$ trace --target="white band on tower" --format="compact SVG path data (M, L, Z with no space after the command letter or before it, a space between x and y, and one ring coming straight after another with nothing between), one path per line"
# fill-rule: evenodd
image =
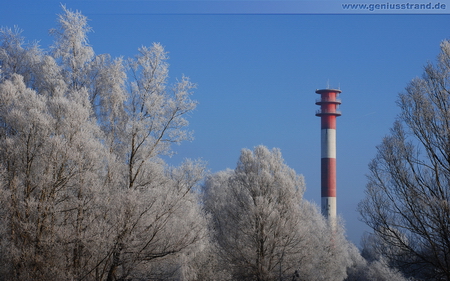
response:
M337 208L336 203L336 197L321 197L321 200L322 214L328 214L328 217L331 218L335 218L337 214L336 213Z
M322 129L321 132L321 158L336 158L336 130L334 129Z

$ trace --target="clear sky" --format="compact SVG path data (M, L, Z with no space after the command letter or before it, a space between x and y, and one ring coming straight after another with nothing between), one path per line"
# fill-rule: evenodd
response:
M160 42L169 53L170 76L173 81L184 74L198 85L193 97L200 103L189 119L195 140L173 148L179 153L168 161L172 164L178 164L185 158L203 158L212 172L235 167L242 148L252 148L260 144L280 148L284 158L289 166L305 176L307 187L305 198L320 205L320 119L315 116L317 95L314 90L329 87L342 89L342 116L337 119L337 197L338 213L345 219L348 238L358 246L362 233L369 228L358 220L357 205L364 195L368 162L375 156L377 146L388 132L399 110L395 103L397 96L411 79L422 74L424 65L429 61L434 61L439 51L439 43L450 36L450 1L439 1L447 4L446 10L439 10L440 14L418 14L426 10L394 10L354 11L342 10L340 1L270 1L61 1L71 9L80 11L89 18L93 32L88 35L96 54L109 53L114 57L136 55L138 47ZM52 39L48 34L49 29L55 27L57 14L61 13L59 1L14 0L0 10L0 26L20 27L28 41L39 40L42 47L47 49Z

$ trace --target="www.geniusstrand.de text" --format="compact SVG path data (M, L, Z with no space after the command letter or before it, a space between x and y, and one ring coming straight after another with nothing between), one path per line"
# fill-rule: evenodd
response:
M344 10L366 10L370 11L381 10L443 10L447 8L447 5L443 3L434 3L428 2L430 3L346 3L341 5Z

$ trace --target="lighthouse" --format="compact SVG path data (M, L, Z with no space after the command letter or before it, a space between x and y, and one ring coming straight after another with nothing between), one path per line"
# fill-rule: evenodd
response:
M320 109L315 114L321 118L321 211L325 218L330 219L335 219L337 211L336 202L336 117L340 116L339 106L341 102L339 98L340 90L334 89L320 89L315 92L320 95L320 98L316 100L316 105L320 105Z

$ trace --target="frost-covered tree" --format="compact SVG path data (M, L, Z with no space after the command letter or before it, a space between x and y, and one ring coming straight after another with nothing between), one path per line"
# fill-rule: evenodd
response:
M386 280L399 281L403 281L408 280L397 269L390 267L387 261L373 249L371 243L367 243L367 239L363 238L362 242L363 246L362 253L352 244L349 250L352 263L347 269L348 277L344 280L349 281L382 281ZM367 238L371 236L363 236Z
M378 248L390 265L394 265L407 275L424 280L450 280L450 210L449 206L450 192L450 90L449 84L450 74L450 42L446 40L441 43L441 51L435 64L430 63L426 65L423 77L413 79L408 85L405 92L400 94L397 103L401 111L390 133L377 148L377 154L369 166L370 171L366 192L366 198L360 203L359 208L363 221L372 228L377 239Z
M129 60L134 80L130 86L130 97L127 103L128 121L126 142L128 146L126 152L129 177L128 182L129 188L137 188L145 184L147 180L145 176L148 164L148 160L162 154L170 153L170 145L190 138L190 134L184 130L188 122L183 117L195 108L196 103L190 99L190 90L195 87L186 76L172 87L167 87L168 71L167 54L161 44L154 44L151 48L141 47L135 59Z
M346 268L348 261L347 245L339 226L334 231L319 213L315 206L302 198L305 188L304 179L285 164L280 152L276 149L270 150L263 146L258 146L253 151L246 149L242 150L236 169L220 172L207 178L204 187L204 206L212 218L212 229L222 266L232 272L232 280L343 280L346 275Z
M186 256L198 255L197 246L205 244L206 221L193 189L205 175L205 165L201 162L187 160L178 167L168 167L159 156L171 153L170 145L188 139L186 115L195 108L195 102L190 99L191 89L195 86L185 77L171 86L168 80L167 54L160 44L141 48L137 57L129 60L113 59L108 55L96 55L87 40L87 33L91 30L82 14L64 8L58 19L58 27L50 32L55 40L49 51L40 50L35 43L27 45L17 29L0 29L0 205L0 280L105 280L182 278L197 275Z
M87 221L86 208L92 201L102 185L103 164L106 154L99 138L100 132L97 125L89 117L89 110L84 105L85 92L72 95L51 98L41 95L26 87L21 76L13 73L9 79L0 84L0 104L1 134L0 149L3 174L2 204L8 211L8 215L2 218L2 223L7 225L7 236L2 236L2 243L11 243L8 249L14 275L21 279L38 279L42 277L53 279L66 268L59 268L59 261L65 259L63 249L71 248L73 252L71 261L77 265L80 261L80 250L84 247L89 248L88 241L81 236L91 234L83 231Z

